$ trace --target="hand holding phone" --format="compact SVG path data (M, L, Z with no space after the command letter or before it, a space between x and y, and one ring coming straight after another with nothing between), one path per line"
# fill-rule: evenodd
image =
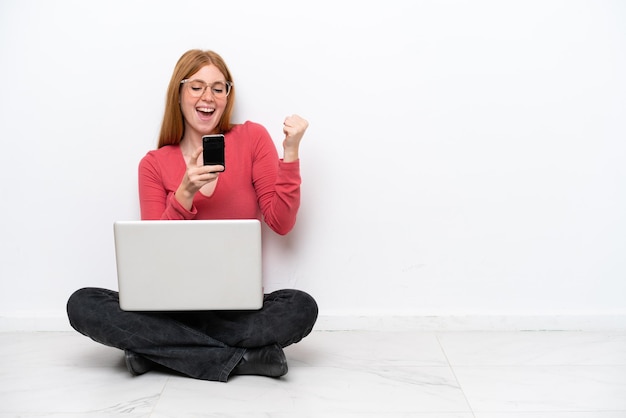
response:
M203 165L222 165L225 171L225 143L223 134L216 134L212 135L205 135L202 137L203 141Z

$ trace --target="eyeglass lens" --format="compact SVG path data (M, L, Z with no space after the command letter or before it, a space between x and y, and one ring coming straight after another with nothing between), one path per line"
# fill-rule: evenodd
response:
M216 82L209 85L201 80L191 80L186 83L188 86L190 94L194 97L199 97L203 95L205 91L208 87L213 95L214 96L220 98L225 97L229 94L230 90L230 85L226 83L222 82Z

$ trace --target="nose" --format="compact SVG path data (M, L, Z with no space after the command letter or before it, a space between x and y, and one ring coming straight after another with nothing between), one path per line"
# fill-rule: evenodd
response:
M207 86L204 90L201 96L202 99L208 101L210 101L214 99L214 96L211 90L211 86Z

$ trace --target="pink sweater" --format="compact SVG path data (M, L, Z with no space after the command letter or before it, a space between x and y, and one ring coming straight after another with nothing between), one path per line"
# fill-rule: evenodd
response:
M142 220L163 219L183 220L198 219L263 219L271 229L283 236L293 228L300 203L300 187L301 183L299 161L287 163L280 160L275 146L267 130L261 125L251 122L246 122L236 126L225 135L225 162L226 170L220 174L213 195L209 197L196 193L191 211L187 210L179 204L174 195L186 171L186 162L178 145L167 146L148 152L139 165L139 192Z

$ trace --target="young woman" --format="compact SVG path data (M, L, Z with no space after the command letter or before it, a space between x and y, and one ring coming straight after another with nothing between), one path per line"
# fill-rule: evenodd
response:
M235 125L230 122L235 96L235 87L231 74L222 58L213 51L189 50L178 60L169 84L164 117L157 149L147 153L139 165L139 192L142 220L165 219L187 220L196 219L261 219L277 234L285 235L293 228L300 202L299 144L308 126L307 121L295 114L284 119L283 159L279 159L277 150L266 129L261 125L251 122ZM97 288L85 288L77 291L70 297L67 307L70 323L79 332L103 344L124 350L127 368L132 375L144 374L157 364L198 379L225 381L233 374L250 374L278 377L284 375L288 370L283 348L299 341L311 332L317 318L318 308L313 298L300 290L284 289L265 295L263 307L259 311L128 312L120 310L118 292ZM225 165L202 165L202 135L225 134Z

